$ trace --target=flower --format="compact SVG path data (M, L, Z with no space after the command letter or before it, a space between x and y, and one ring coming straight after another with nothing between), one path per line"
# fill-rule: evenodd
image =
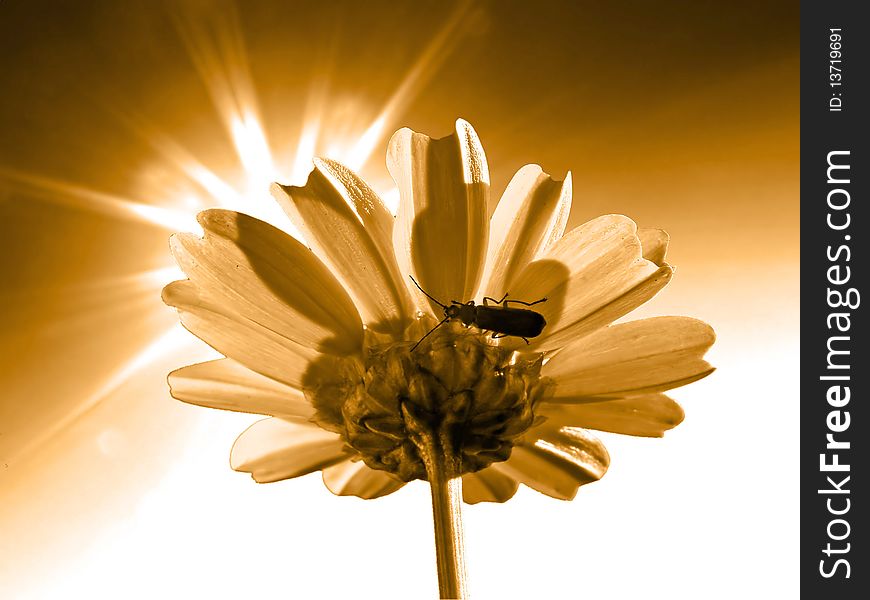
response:
M438 140L403 128L389 142L387 164L401 195L395 219L377 195L358 175L334 160L318 160L304 187L273 185L273 194L306 238L311 248L265 222L228 210L206 210L197 217L206 235L176 234L170 242L174 256L189 279L165 287L164 302L178 309L183 325L227 358L181 368L168 376L172 395L182 401L214 408L269 415L243 432L232 447L231 466L261 482L278 481L321 470L325 485L335 494L373 498L389 494L413 479L432 479L431 452L449 455L451 474L461 475L465 502L505 502L522 483L552 497L571 500L581 485L601 479L610 463L606 448L588 429L638 436L659 436L682 421L682 408L662 392L703 378L713 370L702 358L715 339L710 326L688 317L661 317L613 324L662 290L674 271L664 260L669 237L661 230L640 229L625 215L605 215L565 233L571 202L571 176L557 182L535 165L521 167L506 188L491 219L486 218L490 179L483 149L472 126L460 119L452 135ZM492 338L491 332L455 318L439 326L447 306L508 294L508 298L540 303L510 306L536 312L546 323L540 336ZM511 319L504 313L489 312L498 319Z

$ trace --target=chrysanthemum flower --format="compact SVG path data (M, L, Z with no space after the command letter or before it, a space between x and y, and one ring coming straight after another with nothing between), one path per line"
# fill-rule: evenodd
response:
M504 502L513 496L520 483L558 499L572 499L580 486L601 479L610 463L606 448L588 429L640 436L659 436L682 421L682 408L662 392L702 378L713 370L702 358L715 336L704 322L684 317L662 317L612 324L662 290L674 272L664 259L669 237L660 230L638 230L629 217L605 215L565 233L571 202L571 178L557 182L533 164L519 169L488 219L489 174L483 149L473 127L459 119L454 135L436 140L403 128L389 142L387 164L401 194L395 219L375 192L357 175L336 161L318 159L305 187L272 186L275 197L301 231L311 248L265 222L228 210L207 210L198 216L206 237L178 233L171 240L173 255L189 278L166 286L163 300L178 309L183 325L227 358L181 368L168 376L174 398L209 407L267 415L240 435L231 451L231 466L261 482L278 481L321 470L325 485L335 494L373 498L389 494L415 478L431 482L440 565L460 553L454 525L459 479L465 502ZM529 307L547 322L539 337L493 339L492 332L451 320L420 341L445 315L443 305L506 295L509 300L547 300ZM456 564L439 568L443 595L462 596L461 575Z

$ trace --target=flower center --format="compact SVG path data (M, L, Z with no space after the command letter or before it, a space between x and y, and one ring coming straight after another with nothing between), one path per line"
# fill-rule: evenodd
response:
M335 359L313 370L306 380L305 393L317 411L315 419L322 427L340 433L348 445L357 451L369 467L390 472L405 481L428 479L422 449L427 440L438 439L441 447L453 456L458 474L475 472L495 462L507 460L516 439L534 424L534 407L548 385L540 375L542 356L535 353L519 353L488 344L484 333L452 323L435 331L412 351L415 341L369 345L363 364L357 359Z

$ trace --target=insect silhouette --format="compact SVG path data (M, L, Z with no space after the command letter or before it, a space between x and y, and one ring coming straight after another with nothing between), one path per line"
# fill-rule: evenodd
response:
M444 309L444 318L418 341L411 350L413 352L422 341L442 325L450 320L457 319L467 326L475 326L483 330L490 330L494 339L510 336L520 337L528 344L528 338L539 336L546 324L545 318L540 313L524 308L511 308L507 304L514 303L529 307L545 302L548 298L543 298L533 302L527 302L519 300L507 299L507 293L499 300L489 297L484 297L482 305L476 305L473 300L464 303L452 299L451 305L445 305L425 291L413 277L409 275L416 288ZM498 306L490 306L490 301Z

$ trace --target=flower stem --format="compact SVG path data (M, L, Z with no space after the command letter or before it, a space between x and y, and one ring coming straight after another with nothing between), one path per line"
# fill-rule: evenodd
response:
M433 478L430 474L430 483L432 496L439 586L441 599L466 599L466 580L461 513L461 478L457 476L449 478L438 477Z
M461 458L456 449L454 429L455 423L449 419L438 421L409 403L402 403L400 407L411 441L416 447L422 460L430 486L432 498L440 598L452 600L465 600L467 596L461 516L462 490L461 473Z
M421 441L421 452L430 484L433 509L439 589L441 599L463 599L467 598L462 525L461 518L462 488L456 456L450 449L445 436L425 435Z

